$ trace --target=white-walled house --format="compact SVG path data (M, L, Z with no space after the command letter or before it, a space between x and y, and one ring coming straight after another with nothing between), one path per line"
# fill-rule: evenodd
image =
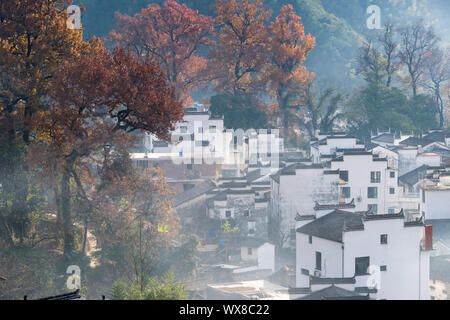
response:
M253 262L258 269L264 269L271 270L273 273L275 270L275 246L263 239L253 238L248 238L241 241L241 261L248 262Z
M345 184L341 183L339 187L340 200L348 201L355 198L356 211L364 211L368 210L378 214L391 213L399 210L397 197L399 190L397 181L398 175L398 169L389 167L387 159L374 156L371 152L359 151L347 151L341 156L331 160L331 170L339 170L342 176L345 171Z
M393 133L389 131L385 132L380 132L378 130L376 134L372 134L371 138L371 142L384 147L389 147L396 146L402 141L412 136L409 134L405 134L401 132L397 132Z
M441 165L442 159L441 155L440 155L436 153L430 153L426 152L424 153L419 153L416 157L416 166L419 167L423 165L426 165L432 167L438 167Z
M416 158L419 152L419 150L417 146L404 146L400 145L394 148L394 150L398 153L399 157L398 164L399 175L402 175L418 167L416 162Z
M421 190L420 195L420 206L423 217L427 220L446 220L450 219L450 173L441 173L438 179L424 179L419 185Z
M356 137L341 133L325 134L319 133L319 139L311 141L310 150L311 148L311 156L314 163L322 163L328 161L330 157L335 156L340 150L355 149L364 149L364 145L358 141Z
M399 167L399 155L394 148L385 147L381 146L376 146L367 151L372 151L373 155L378 155L379 158L386 158L388 162L388 166L392 168L398 169Z
M269 233L272 231L271 237L283 237L287 245L295 245L295 219L298 214L304 216L315 215L315 209L316 202L324 204L338 203L338 187L340 179L338 171L327 170L322 164L300 163L295 163L279 170L276 174L271 176L271 199L269 213L269 222L270 228Z
M354 279L353 288L359 292L369 292L371 297L377 299L416 299L425 300L429 299L429 255L431 248L429 234L426 241L425 233L426 229L422 221L406 222L403 213L382 215L375 215L368 212L352 212L336 210L320 218L315 219L297 229L296 252L296 288L310 288L311 282L317 279Z

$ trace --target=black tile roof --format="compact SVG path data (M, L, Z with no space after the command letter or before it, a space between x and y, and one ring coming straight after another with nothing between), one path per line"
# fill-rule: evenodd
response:
M356 206L354 202L354 199L353 199L348 203L330 204L323 205L319 204L316 200L314 210L316 211L327 210L344 209L355 208Z
M421 145L423 147L432 143L436 141L420 138L414 137L410 137L400 142L401 145L413 146L417 146Z
M312 285L325 284L331 284L329 285L336 284L352 284L356 283L356 279L354 277L344 278L326 278L310 276L310 284Z
M300 215L298 212L295 218L296 221L300 221L313 220L315 219L315 215Z
M304 288L289 288L288 291L289 294L309 294L311 293L311 289L308 287Z
M228 194L235 194L233 195L240 194L255 194L255 191L251 189L247 190L242 190L228 189L227 195Z
M432 132L424 136L423 138L428 140L440 142L444 142L445 143L446 138L449 138L450 136L448 133L441 131L434 131L436 132Z
M394 137L395 137L393 133L383 133L371 139L372 140L376 140L382 142L390 143L394 143Z
M379 214L369 213L367 212L362 215L364 221L384 220L399 219L403 219L406 217L405 216L402 209L399 213L395 214Z
M251 183L252 182L262 177L260 168L255 170L253 170L247 173L246 178L247 182Z
M173 206L176 207L188 201L196 198L201 195L206 193L216 188L216 184L211 180L209 180L196 186L186 191L176 195L171 199L175 201L174 202Z
M366 152L368 151L364 148L338 148L337 147L336 152L345 152L343 153L348 152Z
M378 144L372 142L369 142L365 143L365 146L366 150L370 151L379 146Z
M342 153L345 155L372 155L372 152L366 151L365 150L363 151L356 149L354 150L348 149Z
M370 297L360 295L354 291L350 291L333 285L328 287L321 290L316 291L304 297L297 299L300 300L366 300Z
M355 290L355 292L360 293L365 293L363 294L372 293L376 293L379 291L375 288L361 287L356 287Z
M351 135L342 136L338 135L336 136L327 136L326 140L327 139L356 139L356 137Z
M334 211L303 226L297 229L297 232L302 233L329 240L338 242L342 242L343 232L351 230L360 230L364 229L362 217L361 213L355 213L339 210L334 210Z
M224 188L243 188L249 186L249 183L246 181L227 181L220 184L219 187Z
M423 165L406 173L399 177L399 181L406 184L410 186L414 186L415 184L419 182L419 180L423 178L427 171L427 165Z
M208 199L207 200L206 202L208 207L212 208L213 206L214 208L214 201L226 201L227 199L228 189L224 190L219 192L215 195Z
M323 164L312 164L307 165L301 162L297 162L299 163L294 163L287 166L281 169L276 173L270 176L272 179L279 183L279 177L282 175L296 175L296 174L295 170L302 169L322 169L324 168Z

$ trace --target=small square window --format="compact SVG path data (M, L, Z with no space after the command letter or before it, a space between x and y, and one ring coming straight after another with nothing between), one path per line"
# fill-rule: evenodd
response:
M395 188L391 188L390 187L389 192L391 195L395 194Z
M371 172L370 175L370 179L371 183L380 183L381 179L381 172L379 171L375 171L377 172Z
M387 271L387 266L386 265L382 265L381 267L380 265L380 271Z
M249 217L249 210L244 210L244 215L245 217Z
M212 133L216 133L216 126L209 126L209 132Z
M387 244L388 242L388 236L387 234L384 234L380 235L380 243L383 244Z
M368 269L370 265L370 257L356 257L355 260L355 274L356 276L367 275L368 273Z
M368 187L368 198L373 199L379 198L378 197L378 191L377 187Z
M390 174L390 178L395 178L395 171L391 171Z
M180 128L180 132L183 133L187 133L187 126L181 126Z
M341 187L341 194L342 198L347 199L351 197L351 191L350 187Z
M369 211L374 214L376 214L378 212L378 208L377 204L368 204L368 211Z
M198 127L198 133L203 133L203 127Z
M229 218L231 217L231 210L226 210L226 217Z

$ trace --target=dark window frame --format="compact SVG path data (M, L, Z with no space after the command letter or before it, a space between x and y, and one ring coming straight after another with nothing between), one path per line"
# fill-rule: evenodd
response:
M347 199L351 198L351 187L341 187L341 196L345 199ZM348 190L348 193L344 192L344 190Z
M370 265L370 257L368 256L364 257L355 257L355 276L358 276L369 275L368 270L368 269Z
M315 269L321 271L322 271L322 253L318 251L316 251L315 254L316 262Z
M367 192L367 198L370 199L378 199L378 187L368 187ZM372 193L372 196L370 190L375 190L375 194Z
M370 174L370 179L371 183L380 183L381 181L381 171L371 171Z

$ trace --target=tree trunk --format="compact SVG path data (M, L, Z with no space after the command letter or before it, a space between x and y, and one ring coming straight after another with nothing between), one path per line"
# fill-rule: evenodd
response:
M62 176L61 183L61 210L63 223L64 243L64 255L70 255L74 251L75 247L74 240L73 223L71 213L71 203L70 180L70 170L65 170Z
M87 236L88 230L88 217L86 216L84 220L84 232L83 237L82 252L84 256L86 253Z
M413 97L415 98L417 95L417 84L413 81L412 85Z

